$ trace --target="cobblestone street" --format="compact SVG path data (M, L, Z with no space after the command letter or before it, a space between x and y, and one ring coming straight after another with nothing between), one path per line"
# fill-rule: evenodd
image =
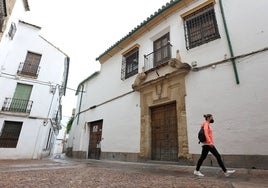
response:
M19 160L9 161L4 160L0 161L0 188L47 188L54 187L59 188L64 187L68 188L97 187L101 188L116 187L126 187L130 188L135 187L177 187L184 188L188 187L205 188L251 188L255 187L262 188L268 187L268 174L267 170L260 170L236 169L237 172L232 176L227 178L222 173L219 168L204 167L202 171L206 176L202 178L198 178L193 175L194 166L180 166L172 164L119 162L111 161L83 160L65 159L57 159L55 160L47 159L41 160Z

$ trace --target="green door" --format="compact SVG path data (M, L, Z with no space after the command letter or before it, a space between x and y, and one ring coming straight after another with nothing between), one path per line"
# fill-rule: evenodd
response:
M10 108L11 111L20 112L26 112L30 97L32 89L32 85L20 84L19 82L16 87L16 89L11 103Z

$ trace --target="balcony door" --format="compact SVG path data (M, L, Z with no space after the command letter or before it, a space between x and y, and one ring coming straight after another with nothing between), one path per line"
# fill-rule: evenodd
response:
M41 60L41 55L39 54L34 53L30 52L28 52L24 63L21 71L21 74L26 75L33 76L37 76L40 62Z
M18 83L17 84L14 95L12 99L12 101L10 107L11 111L20 112L26 112L27 108L31 93L32 89L32 85L29 85Z
M171 51L169 41L169 33L167 33L160 38L155 41L154 42L154 67L156 67L168 61L171 57Z

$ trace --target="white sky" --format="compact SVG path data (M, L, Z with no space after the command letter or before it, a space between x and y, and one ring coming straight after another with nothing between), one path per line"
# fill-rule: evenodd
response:
M36 0L29 0L30 11L27 16L31 23L42 27L41 35L64 52L70 57L70 62L68 83L67 87L76 89L79 83L96 71L100 68L99 62L94 60L111 46L128 34L128 33L169 1L170 0L94 0ZM75 92L67 89L67 93L63 100L63 115L65 118L71 116L72 109L76 107L76 100Z

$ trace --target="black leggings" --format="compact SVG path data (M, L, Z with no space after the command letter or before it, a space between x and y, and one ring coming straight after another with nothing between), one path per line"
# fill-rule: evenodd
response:
M225 173L226 171L226 169L220 155L217 150L215 146L211 147L208 145L203 145L202 148L202 152L197 164L196 169L198 171L199 171L201 166L203 162L206 158L208 154L208 152L211 152L216 158L219 165Z

